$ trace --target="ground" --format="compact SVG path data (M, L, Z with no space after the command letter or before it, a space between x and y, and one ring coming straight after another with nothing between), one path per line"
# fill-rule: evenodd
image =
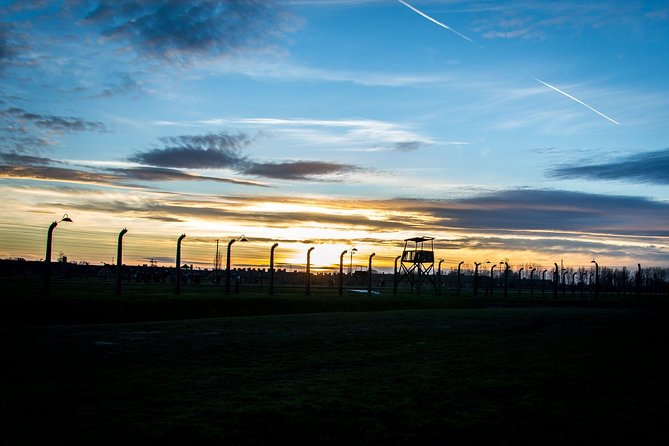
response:
M6 444L70 441L93 443L163 443L167 441L238 444L288 443L295 444L368 444L385 443L470 444L483 442L562 444L586 441L666 445L669 408L666 351L669 334L669 318L665 310L612 308L481 308L477 309L439 309L256 316L161 322L3 328L2 333L2 438Z

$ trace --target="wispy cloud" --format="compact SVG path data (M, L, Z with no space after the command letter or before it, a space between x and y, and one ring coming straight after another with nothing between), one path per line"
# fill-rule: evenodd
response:
M83 132L97 132L101 133L110 131L103 122L88 120L82 117L66 116L30 112L18 107L0 108L0 142L5 150L13 150L19 152L38 152L42 149L57 143L55 136Z
M28 37L23 33L13 24L5 22L0 22L0 79L4 76L8 68L15 66L27 65L32 63L28 55L30 48L28 41Z
M565 179L578 178L593 180L627 181L665 185L669 184L669 148L659 151L647 152L630 155L608 162L595 164L591 163L563 165L558 166L549 170L548 175L553 178Z
M155 187L155 182L160 181L164 182L183 181L208 181L246 186L265 187L271 187L264 183L239 179L217 177L200 175L189 173L176 169L141 166L115 167L93 166L77 166L64 161L54 160L48 158L24 155L17 153L0 153L0 178L24 179L35 180L64 182L114 187L149 188L148 184L144 186L140 183L148 183Z
M318 83L347 83L367 87L430 87L442 84L450 84L456 82L453 75L449 73L423 73L407 71L363 71L328 69L301 64L273 54L267 54L259 58L246 55L242 57L232 57L217 62L214 66L208 67L212 74L223 72L239 74L257 79L265 79L292 82L308 81Z
M253 127L262 131L280 135L309 145L326 146L348 151L383 151L406 151L417 150L432 145L438 145L467 144L461 141L437 141L428 136L422 135L412 129L410 125L377 120L363 119L322 120L312 119L251 118L230 120L226 119L215 119L199 121L201 125L226 125L230 124Z
M141 83L129 73L114 73L115 81L104 87L100 93L92 95L93 98L110 98L115 96L141 92L143 88Z
M85 131L104 132L108 131L104 123L96 121L91 121L78 117L69 117L47 114L40 114L29 112L17 107L12 107L0 111L0 117L16 120L19 125L32 125L40 129L63 133L81 132Z
M513 2L503 5L490 5L475 9L469 9L470 12L481 12L476 20L474 29L479 32L487 39L550 39L558 34L559 29L581 30L588 28L595 28L629 26L630 21L644 16L647 6L640 3L626 2L618 4L613 8L610 3L605 1L579 2L563 1L565 2Z
M277 37L289 32L295 25L294 18L277 2L266 0L239 1L235 0L219 1L200 0L188 2L177 0L163 0L147 2L138 2L134 0L99 0L90 6L81 23L97 28L104 38L128 45L141 55L151 58L180 64L189 63L199 58L216 58L238 52L274 46ZM72 3L79 4L89 4L83 0Z

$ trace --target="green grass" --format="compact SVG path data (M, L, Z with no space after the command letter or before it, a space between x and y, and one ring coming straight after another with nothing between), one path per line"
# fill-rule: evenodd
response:
M223 287L209 284L183 287L180 295L174 295L174 284L147 284L125 283L122 296L115 295L113 282L97 280L54 280L49 297L44 295L41 278L22 280L18 278L4 278L0 283L2 294L0 298L0 326L16 326L57 324L133 322L239 316L333 312L356 312L413 309L438 309L545 306L590 307L668 307L669 299L662 296L638 299L634 296L603 295L597 300L566 294L555 299L547 292L543 298L539 291L532 297L527 293L520 297L514 289L505 299L501 290L497 290L494 297L473 297L470 290L463 290L460 297L453 290L448 290L441 295L435 295L429 290L421 295L402 289L397 297L392 295L392 288L381 289L381 295L352 294L347 290L339 297L336 288L314 287L310 296L305 296L303 287L276 287L274 296L269 296L267 286L245 286L239 291L226 294Z
M601 443L666 444L669 408L666 351L669 332L669 315L662 309L586 308L484 308L480 309L440 309L255 316L185 321L5 328L1 332L3 360L1 436L6 444L62 442L157 444L168 441L228 444L342 444L416 443L421 444L517 444L568 444L587 441Z

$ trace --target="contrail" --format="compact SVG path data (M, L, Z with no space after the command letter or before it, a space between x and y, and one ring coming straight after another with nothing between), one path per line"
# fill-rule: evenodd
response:
M472 43L482 48L482 47L468 37L458 32L444 23L440 22L419 10L402 0L397 0L402 4L415 12L423 17L440 26L450 31Z
M550 88L575 101L586 107L601 116L612 122L617 125L620 125L620 123L616 121L595 109L582 101L567 93L537 78L533 78L533 79Z

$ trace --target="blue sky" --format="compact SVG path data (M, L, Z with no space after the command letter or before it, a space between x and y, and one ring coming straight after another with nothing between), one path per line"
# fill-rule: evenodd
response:
M183 231L198 237L201 245L190 252L194 262L207 265L211 240L245 233L258 242L245 259L249 264L271 239L284 242L287 264L296 263L305 245L320 245L323 265L338 261L337 251L355 244L379 252L378 261L387 265L404 237L433 235L447 260L497 258L551 264L557 256L580 266L595 257L617 265L668 261L669 173L669 2L602 2L328 1L72 1L0 2L0 188L4 196L0 256L41 258L43 225L67 212L77 223L63 232L62 249L78 260L107 261L114 240L95 248L93 242L127 225L138 246L154 246L154 256L137 247L133 260L170 259L172 239ZM169 245L152 239L157 233L170 239Z

